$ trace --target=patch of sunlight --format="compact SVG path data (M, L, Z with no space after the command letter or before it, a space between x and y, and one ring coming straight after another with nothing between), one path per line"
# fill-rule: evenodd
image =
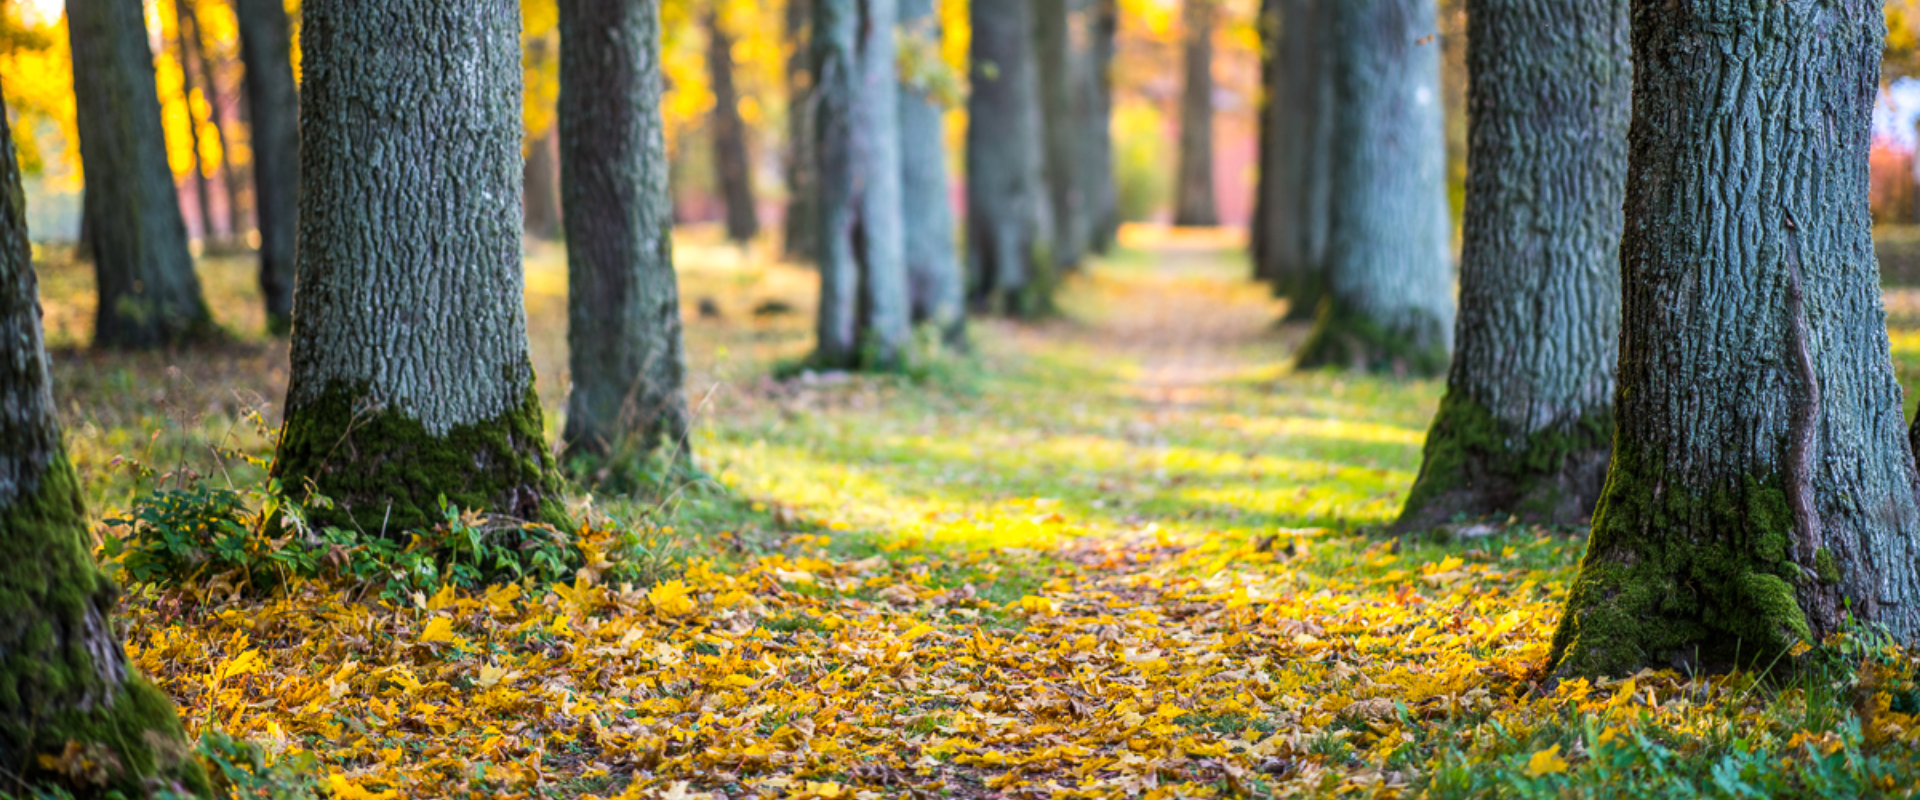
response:
M1223 414L1201 418L1202 425L1214 425L1240 431L1250 435L1283 438L1300 436L1343 440L1348 441L1419 446L1424 443L1426 431L1349 419L1335 419L1296 417L1265 417L1251 418L1237 414Z
M1180 499L1197 505L1235 508L1244 512L1298 520L1340 519L1365 524L1382 523L1392 520L1399 512L1404 501L1404 490L1411 478L1399 480L1406 473L1392 473L1389 479L1354 480L1356 476L1342 475L1342 482L1291 486L1263 487L1247 485L1219 487L1194 487L1183 490L1178 495ZM1371 492L1360 491L1363 484L1371 484L1384 490Z

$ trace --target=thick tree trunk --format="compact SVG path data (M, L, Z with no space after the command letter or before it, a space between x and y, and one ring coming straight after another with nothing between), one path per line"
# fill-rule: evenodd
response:
M1326 255L1330 199L1333 121L1334 117L1330 0L1267 0L1268 9L1276 14L1267 17L1261 32L1277 46L1262 80L1269 96L1262 112L1262 175L1256 225L1260 238L1258 274L1289 300L1285 321L1308 321L1316 318L1326 291Z
M4 115L0 113L0 227L0 443L0 547L0 656L0 765L5 765L8 785L1 793L62 789L88 796L114 791L146 797L155 787L210 797L206 776L188 755L187 743L171 702L129 666L111 618L117 590L93 565L80 485L62 447L43 339L20 177ZM40 764L40 756L60 756L71 743L79 743L93 762L105 765L105 785L76 786Z
M818 194L814 148L814 85L811 61L813 0L787 0L786 27L789 45L792 49L788 57L788 153L787 176L789 197L784 224L783 245L786 258L795 261L813 261L818 255Z
M291 64L291 25L281 0L233 0L240 38L251 133L255 212L260 238L260 280L265 300L269 331L277 335L291 331L300 176L299 101Z
M944 130L944 105L929 88L903 75L899 103L902 179L902 212L905 234L904 246L913 323L934 325L945 343L958 346L965 342L965 292L957 251ZM900 0L901 29L931 49L938 46L942 35L934 0Z
M1053 223L1052 253L1055 265L1064 271L1078 269L1085 246L1087 224L1079 172L1085 137L1079 126L1081 120L1076 63L1080 60L1071 32L1076 16L1077 0L1032 0L1031 9L1034 19L1034 53L1040 89L1042 131L1045 151L1044 161L1048 195Z
M1033 318L1051 313L1054 278L1051 211L1045 184L1039 88L1032 51L1031 16L1024 0L975 0L970 4L971 58L966 147L966 229L970 303L978 310Z
M559 144L556 132L550 129L528 142L524 164L523 228L526 235L536 239L552 241L561 239L563 234L563 214Z
M1870 232L1867 159L1884 29L1877 0L1752 4L1738 0L1700 0L1681 7L1659 0L1633 0L1634 87L1622 264L1623 318L1613 457L1586 553L1549 656L1559 675L1626 675L1644 666L1767 664L1798 641L1819 641L1851 621L1883 630L1904 645L1920 635L1920 578L1914 467L1886 333Z
M1333 366L1430 376L1447 368L1454 319L1449 252L1451 235L1444 180L1445 156L1439 81L1439 46L1431 36L1436 24L1434 0L1355 0L1330 4L1336 64L1331 159L1326 273L1328 294L1298 358L1301 367Z
M353 0L308 0L303 9L302 173L306 178L300 217L300 269L286 416L274 470L289 488L310 485L335 502L332 522L390 536L437 519L436 499L524 519L564 522L528 358L521 263L521 73L515 0L391 0L373 9Z
M1219 224L1213 180L1213 113L1212 40L1217 0L1183 0L1185 36L1183 59L1184 82L1180 104L1180 122L1176 195L1175 224L1185 226L1211 226Z
M1112 104L1112 65L1115 57L1119 15L1118 0L1087 0L1083 22L1088 42L1084 60L1085 68L1079 71L1081 100L1080 104L1082 141L1076 146L1080 164L1078 176L1084 205L1085 242L1091 252L1105 255L1114 245L1119 225L1111 132Z
M152 59L140 4L121 0L70 0L68 7L78 131L87 186L85 198L98 290L95 345L113 348L146 348L180 343L211 334L213 327L190 256L185 226L167 161Z
M238 174L233 167L224 105L221 101L222 92L217 81L217 76L207 52L206 40L196 13L190 0L175 0L193 49L194 63L198 70L209 110L208 122L214 133L221 155L218 166L225 196L229 240L237 240L244 236L246 229L245 216L241 199L243 193Z
M185 113L192 161L191 177L194 187L201 241L210 243L216 238L213 226L210 185L207 175L208 169L203 160L199 120L195 114L192 101L194 86L190 40L191 28L186 24L184 2L174 2L175 16L175 44L180 75L180 90L183 109ZM203 98L211 98L210 90Z
M716 3L705 18L708 37L707 64L715 103L710 119L716 177L725 205L727 239L739 243L749 242L758 234L759 225L752 186L752 171L747 139L747 128L739 109L740 98L735 85L732 55L733 41L726 28L720 5Z
M569 340L572 383L564 439L569 452L596 455L651 452L664 447L683 463L688 457L689 415L684 395L684 358L679 296L672 258L672 221L661 104L659 1L563 0L559 3L561 43L559 118L562 181L569 257Z
M819 172L821 294L815 364L826 368L897 369L905 364L911 339L910 305L905 262L895 30L896 0L815 0L814 71L817 78L816 142Z
M1602 487L1612 436L1612 408L1619 314L1618 254L1626 164L1626 132L1632 103L1627 0L1470 0L1467 7L1470 131L1459 316L1448 390L1427 439L1423 466L1397 524L1400 529L1424 528L1456 516L1495 516L1551 524L1580 524L1590 515Z

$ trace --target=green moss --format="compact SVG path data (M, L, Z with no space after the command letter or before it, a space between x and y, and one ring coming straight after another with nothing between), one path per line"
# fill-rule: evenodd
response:
M1791 561L1792 515L1779 478L1752 478L1699 495L1661 474L1645 455L1618 442L1587 550L1551 646L1550 661L1560 675L1627 675L1641 668L1698 664L1707 668L1765 663L1809 636L1809 626L1792 587L1800 568Z
M1488 408L1456 389L1450 389L1442 400L1425 444L1420 474L1412 488L1396 527L1408 530L1445 521L1457 515L1517 517L1530 522L1550 524L1577 524L1593 509L1613 434L1611 407L1578 420L1529 435L1504 424Z
M332 510L310 505L312 522L387 535L435 524L440 519L439 498L464 509L481 509L522 519L569 527L558 489L559 480L545 443L542 410L530 382L519 405L494 419L455 427L442 436L431 435L422 424L394 407L362 408L365 387L330 386L316 399L291 410L282 432L272 473L299 496L308 485L334 503Z
M33 493L0 510L0 764L23 766L28 786L58 786L81 798L148 795L153 787L171 787L205 797L212 791L205 774L188 755L188 746L171 701L127 665L100 665L82 637L109 619L116 596L115 586L93 564L86 548L86 528L78 481L64 456L56 455ZM79 779L40 767L39 755L61 756L72 744L102 767ZM129 670L124 679L109 684L119 666Z
M1450 356L1444 330L1439 320L1421 316L1400 329L1390 328L1367 316L1355 313L1330 298L1321 304L1314 326L1298 353L1296 367L1303 369L1326 367L1362 369L1371 372L1432 376L1446 371Z
M1815 572L1822 585L1833 586L1840 584L1842 576L1836 561L1831 551L1824 546L1815 551Z

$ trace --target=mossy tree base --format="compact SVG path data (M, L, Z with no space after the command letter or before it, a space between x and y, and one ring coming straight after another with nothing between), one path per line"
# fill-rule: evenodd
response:
M7 611L0 623L0 769L34 787L61 788L79 798L146 797L162 789L208 797L212 791L205 774L193 759L171 701L130 668L110 619L117 593L111 581L94 567L86 547L86 527L77 479L64 456L56 456L33 491L0 508L0 581L0 607ZM43 765L40 756L51 757L54 767Z
M1587 523L1604 486L1613 433L1610 410L1530 435L1513 431L1481 404L1452 389L1442 401L1426 443L1420 474L1393 529L1397 532L1426 530L1459 517L1512 519L1533 524L1568 526Z
M555 470L544 441L541 406L531 385L518 406L494 419L456 426L438 437L399 409L380 405L365 391L334 385L313 400L290 410L278 445L273 474L298 496L310 489L332 501L332 509L309 505L310 522L388 536L434 524L440 520L439 498L463 509L478 509L523 520L568 527Z
M1322 303L1314 328L1297 355L1296 366L1301 369L1329 367L1379 373L1425 377L1441 374L1447 369L1450 355L1444 321L1422 316L1418 310L1410 310L1412 318L1390 325L1344 308L1337 300Z

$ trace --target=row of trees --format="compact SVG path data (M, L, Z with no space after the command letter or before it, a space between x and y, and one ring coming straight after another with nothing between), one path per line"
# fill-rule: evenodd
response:
M1869 130L1885 30L1878 0L1801 3L1521 0L1468 0L1469 150L1457 321L1449 302L1446 209L1442 191L1432 0L1267 0L1263 30L1269 41L1255 272L1316 317L1299 362L1430 374L1452 360L1420 472L1396 527L1416 531L1464 516L1575 524L1592 515L1591 539L1550 656L1559 675L1625 674L1646 666L1718 666L1774 658L1794 645L1862 624L1908 643L1920 636L1920 487L1881 311L1867 200Z

